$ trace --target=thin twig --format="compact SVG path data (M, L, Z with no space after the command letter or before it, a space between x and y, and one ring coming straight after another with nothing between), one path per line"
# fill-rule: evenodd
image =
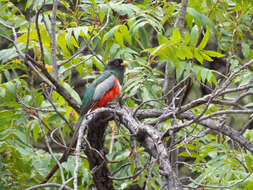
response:
M200 120L205 120L209 118L211 118L218 115L227 114L251 114L253 113L253 109L247 109L243 110L224 110L215 112L204 116L199 119Z
M51 59L53 67L53 71L55 79L58 81L59 81L58 72L58 68L56 60L56 16L57 12L58 0L53 0L53 7L51 21L51 47L50 45L51 49Z
M93 57L93 55L91 56L86 59L75 65L73 65L70 67L64 70L59 74L62 75L66 72L75 68L80 65L84 63Z
M220 95L220 93L221 93L230 85L232 81L240 72L248 67L252 64L253 64L253 59L252 59L246 63L241 67L234 72L226 79L224 83L223 83L221 88L217 90L217 94Z
M85 121L87 120L84 120L81 124L78 135L77 143L76 148L75 154L76 154L75 158L75 162L74 175L73 174L74 180L74 190L78 190L78 175L79 163L80 155L81 145L83 137L84 131L86 129L86 125Z
M177 130L185 128L189 126L194 123L198 123L200 121L204 121L217 115L219 116L225 114L251 114L253 113L253 109L249 109L247 110L224 110L215 112L204 116L196 115L196 117L194 119L177 126L169 129L170 130L174 130L178 131ZM163 134L166 135L167 135L167 133Z
M16 95L16 96L18 103L19 103L25 107L26 108L30 110L33 110L43 112L55 112L55 110L50 109L46 109L34 107L30 106L26 104L20 99L18 95Z
M52 183L44 183L46 184L41 184L30 187L25 190L33 190L45 187L57 187L61 188L62 186L62 184ZM65 186L64 188L67 190L74 190L72 188Z
M123 168L127 166L133 164L130 162L123 164L118 168L114 171L113 170L112 176L113 176L117 173Z
M35 20L36 28L37 33L40 46L41 52L41 59L44 66L45 64L44 55L44 51L41 37L39 25L39 21L38 20L40 12L43 11L44 3L38 11L37 11Z
M136 173L130 176L117 178L118 177L108 176L108 177L113 180L125 180L135 178L141 173L143 173L141 172L145 170L143 169L146 169L148 165L149 165L151 161L151 156L148 161L144 166L145 167L141 167L139 170L138 169Z
M243 135L246 131L248 128L249 130L253 123L253 117L251 118L250 119L245 126L240 129L240 134Z
M181 147L185 146L191 142L192 141L196 139L196 138L200 138L204 136L212 130L209 129L204 130L206 131L200 132L199 132L195 135L190 136L182 141L179 146L178 144L177 147L174 148L169 150L169 152L173 151L180 148Z
M44 86L43 85L43 89L42 87L44 95L46 96L48 101L49 101L52 106L54 110L65 122L72 132L73 132L73 129L71 125L64 116L64 115L61 114L56 107L53 102L51 98L47 92Z
M162 97L158 98L145 101L141 103L140 104L135 110L133 114L133 116L134 118L137 112L143 105L153 101L156 101L165 100L167 96L171 93L182 84L187 80L189 79L190 75L188 74L185 78L178 83L164 95Z
M54 133L59 129L61 128L59 127L57 128L56 128L53 130L52 131L50 134L50 137L54 143L63 148L67 149L68 148L65 143L63 140L63 142L64 144L59 143L54 137Z
M63 183L59 190L64 190L67 184L73 180L75 178L72 177L70 178Z
M244 178L238 181L233 184L229 185L225 186L227 185L222 186L221 184L221 186L217 185L218 186L212 185L208 185L199 183L194 180L190 177L185 177L188 179L193 183L197 185L199 187L204 187L218 189L228 189L233 187L245 181L252 175L253 171L251 172Z
M62 182L65 183L65 179L63 169L60 162L58 160L55 156L53 152L49 143L49 140L46 133L44 129L41 125L41 119L39 115L38 115L40 126L41 129L45 138L45 140L47 147L49 151L49 152L57 164L60 169L61 174Z
M149 187L149 183L151 179L151 176L153 172L154 167L158 160L159 159L155 159L152 164L150 168L149 169L148 176L146 181L145 190L149 190L150 188Z
M133 154L136 166L136 170L140 169L141 168L141 164L139 158L139 156L137 150L136 142L136 138L137 137L133 136L131 138L133 146L133 151L132 149L133 153Z
M130 176L124 177L119 177L119 178L111 176L108 176L110 179L119 181L122 180L133 179L137 177L138 175L144 171L145 167L140 168L135 174L134 174Z

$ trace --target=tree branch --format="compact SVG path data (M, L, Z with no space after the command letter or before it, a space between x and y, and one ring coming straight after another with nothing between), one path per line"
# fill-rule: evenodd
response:
M188 0L183 0L181 9L181 13L179 17L178 16L177 20L175 24L175 27L179 29L179 30L182 35L182 31L184 27L185 19L186 11L188 4Z
M161 139L162 139L162 133L158 132L160 131L148 125L145 125L134 119L130 114L131 113L132 113L129 109L125 107L121 109L121 108L118 107L113 109L105 108L101 108L94 111L94 115L99 115L105 113L114 113L118 115L122 124L124 124L126 128L130 131L131 134L136 136L136 140L140 142L145 148L147 152L151 154L153 157L158 159L158 161L160 172L165 178L169 185L169 188L175 190L180 190L182 189L182 185L172 168L170 164L168 153L166 148ZM98 140L97 138L96 141Z
M43 3L41 7L36 13L36 17L35 21L36 25L36 29L37 33L40 46L41 52L41 59L44 66L45 64L44 55L44 51L41 37L39 25L39 21L38 20L40 12L43 11L44 1L43 2Z
M57 81L59 81L58 72L58 68L56 60L56 16L57 12L58 0L53 0L53 7L51 21L51 59L53 67L54 76Z

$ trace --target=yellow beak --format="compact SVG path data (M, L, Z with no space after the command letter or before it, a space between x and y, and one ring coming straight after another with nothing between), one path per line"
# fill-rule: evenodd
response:
M129 65L128 64L128 62L124 61L124 62L120 64L123 66Z

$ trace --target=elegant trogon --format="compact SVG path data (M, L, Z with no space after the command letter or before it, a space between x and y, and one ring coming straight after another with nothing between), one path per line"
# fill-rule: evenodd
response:
M122 59L113 59L115 60L109 61L104 71L97 79L93 81L87 89L84 95L80 114L80 118L74 127L74 133L69 147L65 150L63 154L59 160L60 163L66 161L72 149L75 145L77 141L77 137L80 126L82 122L86 117L87 113L99 107L102 107L106 105L111 101L115 99L120 93L125 67L128 63L123 61ZM47 182L59 167L57 163L48 175L43 183Z
M91 111L99 107L101 107L105 106L110 102L116 98L120 94L121 86L123 82L124 73L125 67L128 63L119 58L120 59L116 59L109 61L103 73L89 85L84 95L82 105L81 107L80 118L76 124L75 123L73 138L72 136L72 141L71 145L74 145L75 141L76 141L78 132L83 119L86 119L86 115Z
M80 117L85 116L85 114L99 107L102 107L106 105L117 97L119 96L123 79L125 67L128 63L119 58L120 59L116 59L109 61L104 71L97 79L93 81L87 89L84 95L81 110Z

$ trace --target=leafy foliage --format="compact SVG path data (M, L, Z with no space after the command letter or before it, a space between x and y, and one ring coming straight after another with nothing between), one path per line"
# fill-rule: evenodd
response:
M107 61L114 58L122 57L130 62L126 75L123 91L128 108L150 108L165 109L166 103L163 84L165 76L164 65L168 64L170 76L176 70L176 83L189 75L191 79L192 89L185 102L189 102L197 97L201 97L200 86L219 87L220 75L227 79L227 74L233 72L247 61L253 59L252 40L252 23L253 1L249 0L225 0L221 1L207 0L189 0L183 32L173 26L180 13L182 5L175 2L159 1L132 1L114 0L110 1L98 0L84 0L73 2L61 0L57 11L56 30L56 52L60 84L66 89L76 102L81 103L81 97L73 83L80 79L85 82L84 87L103 70ZM40 183L49 172L55 163L44 142L43 128L48 136L61 125L61 131L56 131L69 143L72 132L69 126L74 124L78 119L78 114L66 101L61 94L55 91L49 92L53 105L43 91L49 87L28 67L26 62L20 56L13 44L5 40L14 38L13 31L3 23L13 27L17 32L17 46L22 52L26 52L42 65L44 60L48 72L53 75L52 50L51 22L52 8L44 8L41 14L37 11L42 7L52 7L52 1L17 1L1 0L0 5L0 46L0 127L0 189L24 189ZM247 177L247 180L231 188L238 189L253 189L253 176L247 176L252 170L252 153L233 142L228 137L213 133L209 133L186 144L182 141L189 135L195 136L204 131L205 127L195 123L177 133L176 142L170 149L181 147L179 157L183 160L190 160L186 166L182 165L179 171L181 176L187 176L191 171L194 182L189 181L188 186L196 187L200 184L206 184L212 186L230 186ZM106 134L106 147L109 151L106 158L112 161L107 165L113 172L123 165L127 165L114 175L114 177L124 177L134 175L138 168L133 153L132 139L123 125L117 128L115 122L110 122ZM134 182L144 188L146 184L150 189L158 189L164 185L157 164L153 158L154 170L145 169L140 175L132 179L113 181L116 189L129 189ZM79 182L79 189L90 189L93 183L88 161L82 158L81 168L78 174ZM200 114L206 109L204 115L215 113L221 109L228 110L227 105L211 104L207 109L204 104L190 109L193 114ZM240 87L250 83L253 69L249 68L233 80L233 86ZM71 155L67 162L62 164L65 178L73 177L75 160ZM149 161L149 155L137 142L137 150L141 167ZM230 66L224 73L212 65L225 57ZM230 123L247 123L251 116L239 117L233 114L230 118ZM161 124L161 132L165 132L174 125L174 119L170 119ZM61 174L59 169L50 181L61 184ZM242 108L252 107L250 97L242 102ZM209 49L208 45L213 38L217 43L217 49ZM238 94L223 95L228 100L236 100ZM244 133L246 140L251 141L252 132L249 130ZM54 147L54 142L49 142L55 152L58 146ZM147 184L148 174L151 178L149 184ZM68 122L63 120L59 113L65 117ZM59 160L61 154L54 153ZM38 16L38 26L36 26L36 16ZM144 121L153 121L152 117ZM42 42L44 56L40 44ZM74 66L77 73L72 72ZM178 119L178 124L184 121ZM75 53L79 55L72 58ZM170 142L165 138L166 143ZM188 167L193 165L197 167Z

